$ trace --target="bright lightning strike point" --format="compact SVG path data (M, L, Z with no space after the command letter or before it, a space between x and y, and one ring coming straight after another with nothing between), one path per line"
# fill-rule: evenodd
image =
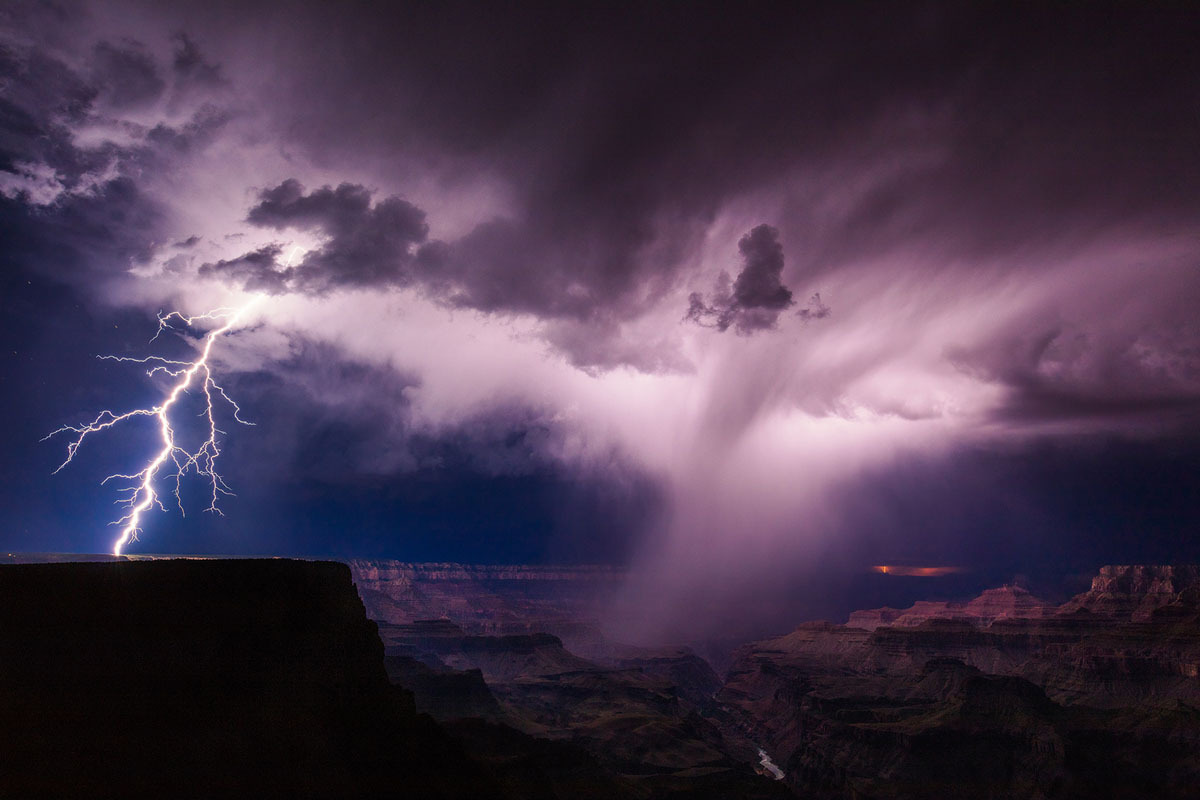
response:
M182 478L191 470L208 479L211 487L211 501L207 510L220 514L218 502L220 496L233 494L215 469L221 452L217 436L226 432L218 428L214 414L218 399L230 407L235 421L249 425L240 415L240 408L213 378L210 357L215 341L236 326L262 296L257 296L239 308L222 308L189 318L177 312L159 316L159 328L151 342L176 321L188 327L204 322L218 322L222 324L206 333L198 356L192 361L171 360L155 356L140 358L100 356L101 359L150 365L147 375L163 374L176 379L160 405L117 414L108 410L101 411L92 422L76 426L65 426L44 437L43 441L59 434L69 432L77 435L68 445L66 460L56 469L55 474L70 463L88 435L108 429L133 418L152 416L158 419L162 446L157 455L135 474L112 474L101 481L122 480L130 484L121 491L126 495L117 502L128 508L128 513L112 524L123 526L120 535L113 546L113 555L120 556L125 545L137 540L143 515L153 507L166 511L153 484L161 473L169 480L173 479L175 501L183 514L180 486ZM201 414L207 421L207 437L195 450L179 445L170 415L183 393L187 392L194 382L200 387L205 406Z

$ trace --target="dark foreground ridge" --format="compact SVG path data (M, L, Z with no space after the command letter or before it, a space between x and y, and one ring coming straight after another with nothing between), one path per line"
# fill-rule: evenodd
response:
M0 797L358 796L465 797L502 796L485 773L429 718L415 713L410 694L388 683L375 624L367 620L345 564L283 560L180 560L131 563L29 564L0 568Z
M410 685L389 682L378 626L368 619L346 564L283 560L181 560L0 565L0 797L312 797L380 797L458 800L694 800L785 797L787 789L720 755L644 771L644 753L632 775L608 755L610 747L588 748L567 740L570 728L533 725L541 737L513 727L526 719L503 712L478 672L461 673L398 656L390 668ZM486 661L489 676L508 676L551 704L578 706L586 685L557 687L559 668L589 666L548 633L469 638L451 624L456 636L444 656ZM650 720L682 718L670 685L630 685L631 677L599 688L640 692L670 707ZM431 705L444 719L417 712L410 686L425 697L446 700ZM680 749L673 732L656 746L657 757ZM647 721L624 715L642 730Z

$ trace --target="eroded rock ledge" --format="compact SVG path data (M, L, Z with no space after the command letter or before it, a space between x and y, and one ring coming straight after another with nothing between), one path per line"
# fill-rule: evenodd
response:
M757 737L786 774L790 785L805 797L1190 797L1200 776L1200 585L1197 566L1125 566L1102 567L1089 590L1056 608L1012 586L989 591L966 603L918 603L908 610L880 609L852 613L848 625L809 623L784 636L742 647L718 697Z

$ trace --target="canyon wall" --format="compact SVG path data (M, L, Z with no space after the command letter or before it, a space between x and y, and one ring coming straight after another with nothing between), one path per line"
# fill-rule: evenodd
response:
M745 728L753 730L798 794L821 798L976 797L1191 797L1200 774L1200 586L1196 566L1139 565L1102 567L1090 589L1057 608L1011 586L989 591L966 603L918 603L908 609L877 609L852 613L848 625L810 622L783 636L744 646L717 698Z

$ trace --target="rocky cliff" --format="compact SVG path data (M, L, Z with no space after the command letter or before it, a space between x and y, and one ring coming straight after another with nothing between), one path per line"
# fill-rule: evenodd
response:
M738 724L761 742L800 794L817 797L1187 797L1200 774L1200 596L1195 567L1125 566L1103 568L1089 590L1056 609L1010 586L991 591L965 603L920 603L908 610L880 609L852 614L848 626L809 622L784 636L742 647L718 697Z
M498 785L428 718L416 715L410 694L389 684L383 665L383 648L350 580L350 571L342 564L277 560L168 560L131 563L65 563L0 567L0 781L0 796L123 797L263 796L344 797L385 793L413 797L502 797Z
M597 620L597 609L625 578L622 570L605 566L506 566L400 562L388 560L349 560L349 565L370 618L395 624L407 624L422 620L445 618L462 627L470 635L495 635L549 633L562 639L577 653L590 654L605 647Z
M883 625L898 627L915 627L930 619L960 619L977 625L990 623L998 619L1036 619L1052 614L1056 611L1055 606L1037 598L1026 590L1015 586L1006 586L984 591L981 595L967 602L919 601L907 609L884 608L856 611L851 614L848 622L849 626L872 630Z
M390 675L415 690L417 706L457 729L479 732L488 729L471 726L470 716L499 722L530 736L578 747L610 772L614 780L630 782L648 796L769 798L788 796L784 788L756 774L748 759L733 757L722 733L705 715L721 682L706 662L687 649L627 653L625 658L603 664L583 659L567 650L559 638L545 633L492 636L470 635L457 624L445 619L399 624L379 623Z
M1088 591L1077 596L1062 607L1063 613L1083 609L1105 617L1125 621L1148 621L1156 610L1177 602L1183 593L1200 587L1200 565L1121 565L1102 567Z

